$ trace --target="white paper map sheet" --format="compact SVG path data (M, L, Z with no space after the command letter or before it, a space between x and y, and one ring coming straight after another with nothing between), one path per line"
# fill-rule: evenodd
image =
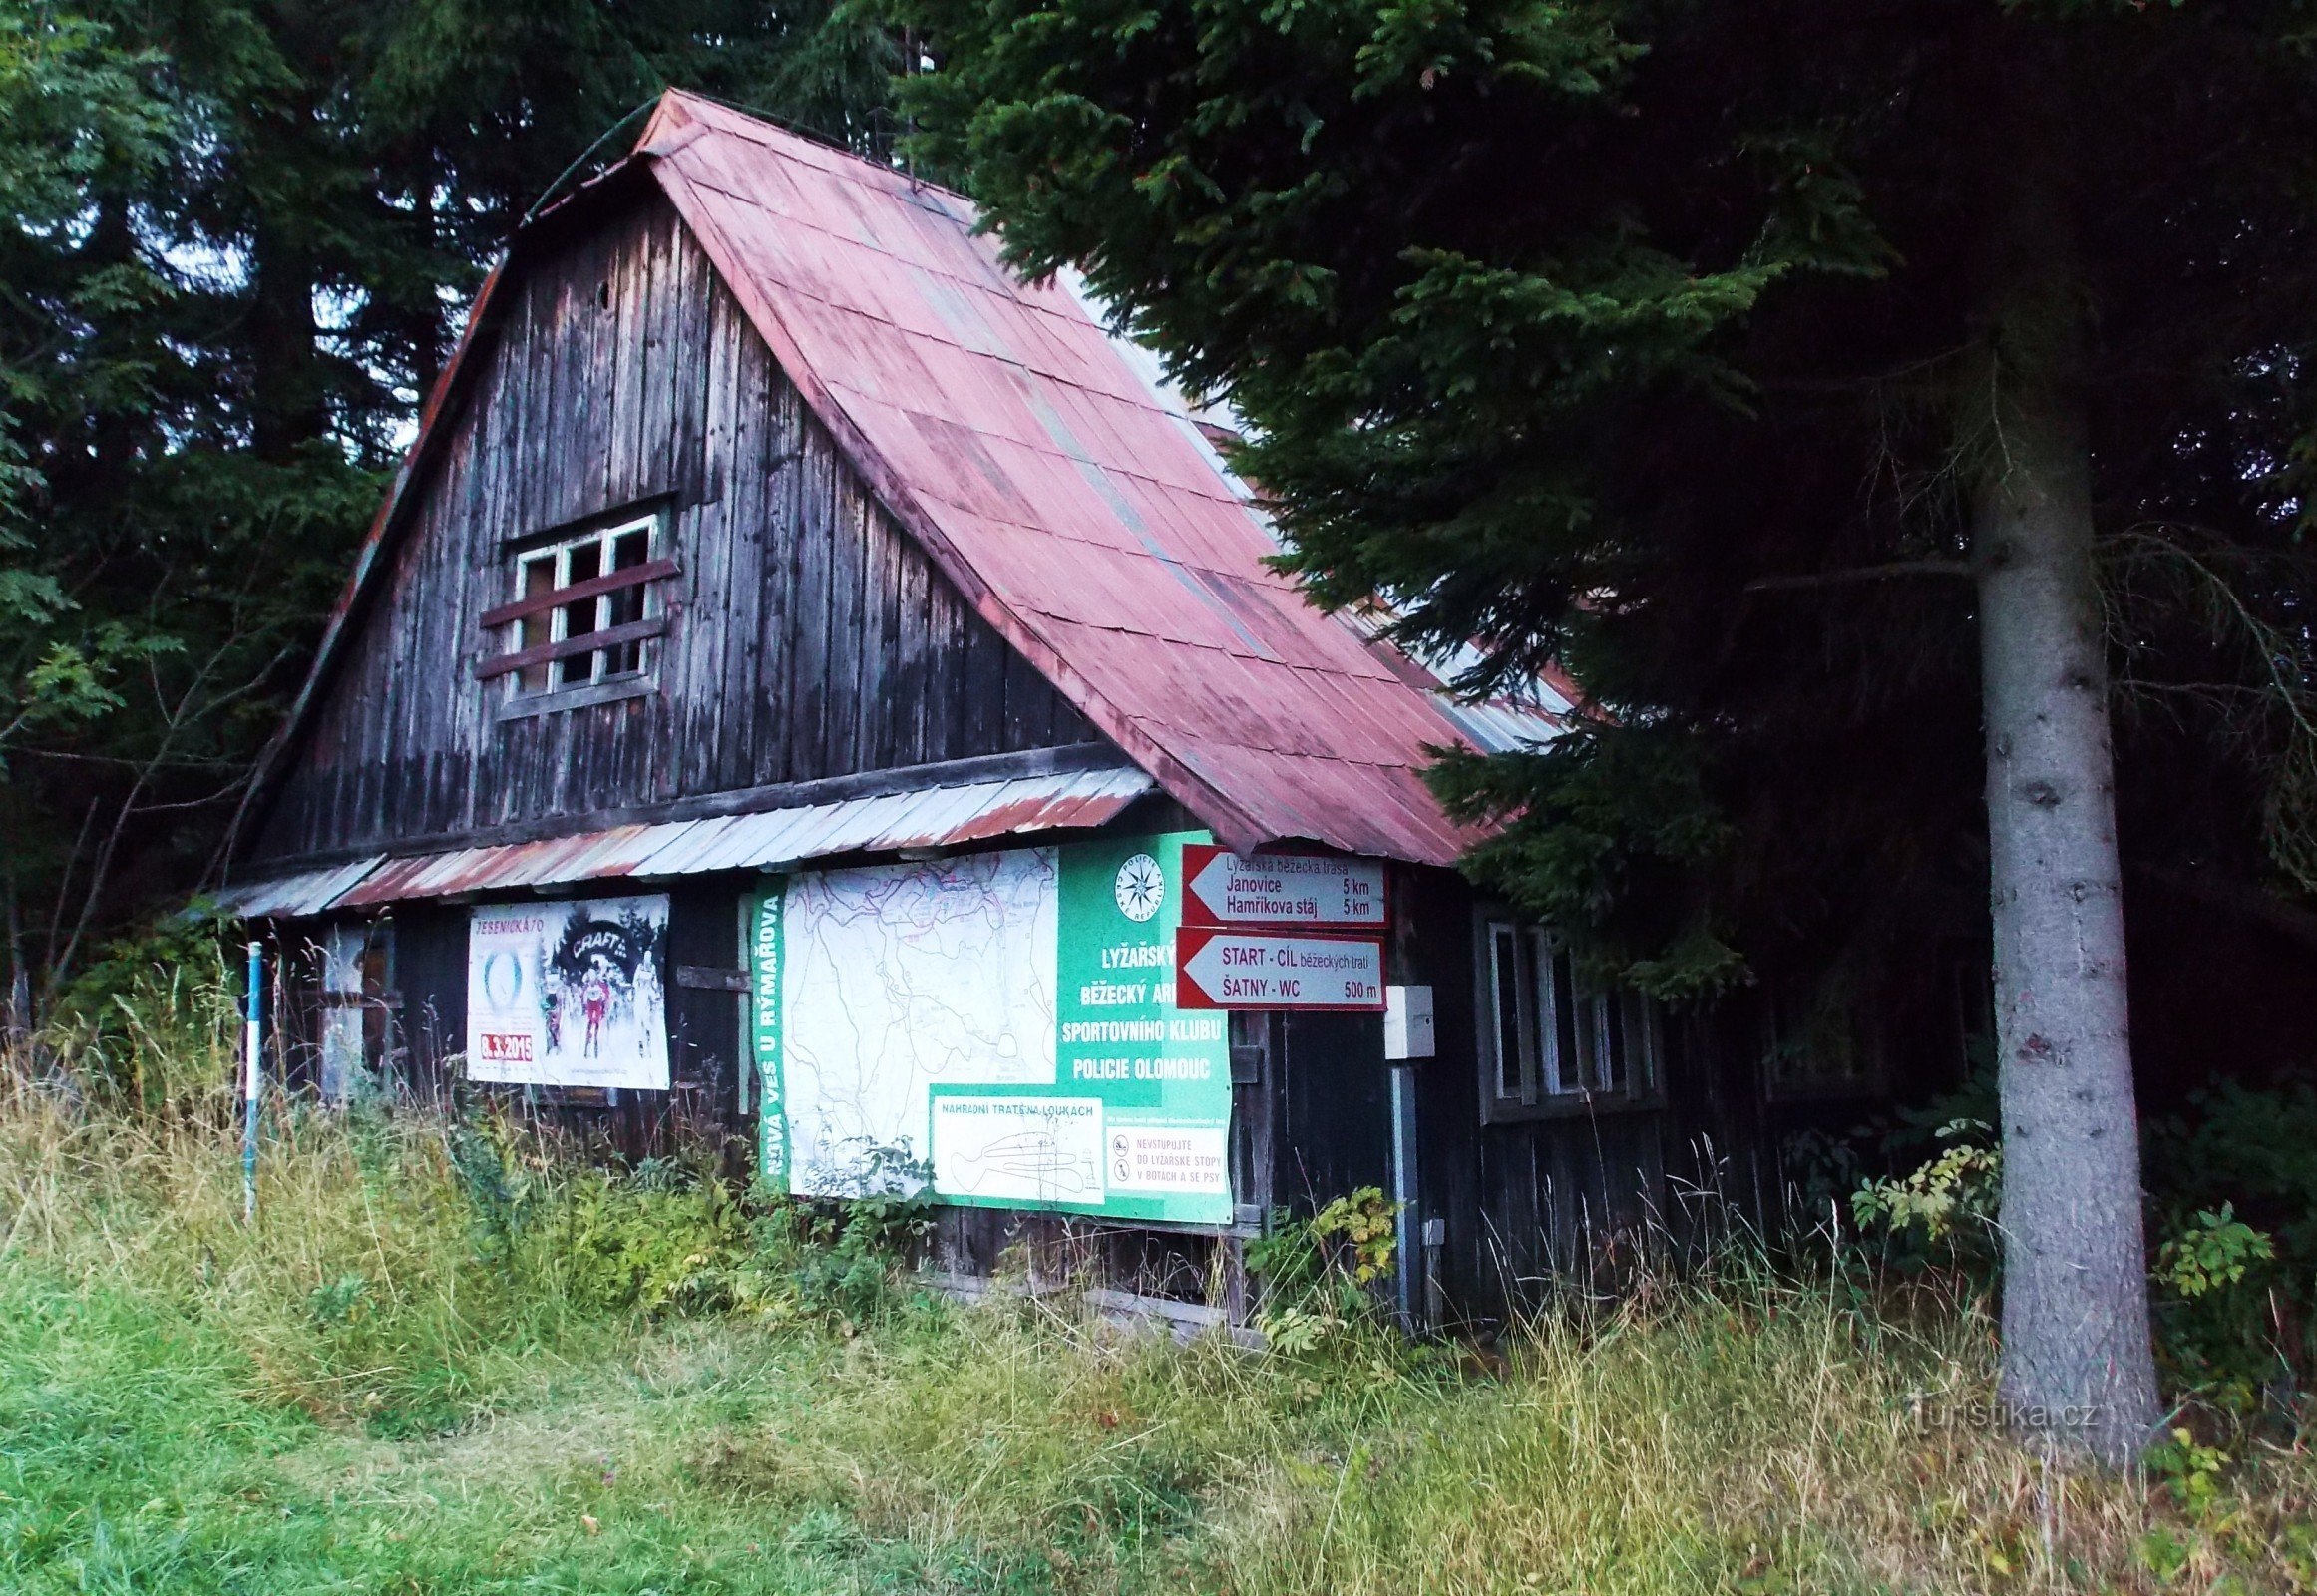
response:
M1036 1203L1100 1204L1105 1195L1102 1102L1092 1098L969 1096L940 1096L933 1099L932 1129L936 1189L941 1195Z
M938 1085L1051 1085L1055 1078L1056 852L1048 847L794 877L786 892L782 930L782 1038L791 1190L801 1195L848 1196L873 1188L894 1159L927 1163L931 1088ZM1099 1198L1099 1117L1089 1173Z

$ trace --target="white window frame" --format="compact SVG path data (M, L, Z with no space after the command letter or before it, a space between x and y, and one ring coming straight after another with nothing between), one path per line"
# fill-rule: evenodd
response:
M1506 1122L1588 1110L1653 1107L1661 1100L1665 1023L1662 1005L1629 989L1605 988L1584 975L1563 935L1498 912L1481 915L1477 943L1481 1085L1484 1123Z
M664 518L657 510L610 521L577 534L515 549L509 557L513 602L531 596L525 591L533 568L552 562L549 590L571 587L574 555L582 550L596 550L596 576L609 573L617 541L639 531L646 535L642 563L660 559L664 548ZM511 703L538 704L609 684L649 681L657 664L656 638L646 637L631 643L567 656L534 668L547 672L544 685L527 685L528 670L508 670L506 696ZM539 644L569 641L572 604L560 604L543 612L548 625L545 637L532 632L533 616L507 624L502 653L513 654ZM630 620L654 619L663 612L659 580L594 597L594 632L610 629L614 604L632 593L640 606ZM635 668L613 670L611 654L620 648L634 648ZM567 679L569 666L580 658L588 662L586 679Z

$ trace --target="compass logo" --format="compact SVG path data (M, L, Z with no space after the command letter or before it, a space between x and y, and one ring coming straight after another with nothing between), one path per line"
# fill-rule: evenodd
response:
M1148 922L1158 913L1165 895L1164 871L1149 853L1137 853L1126 860L1118 870L1114 883L1114 898L1120 910L1130 920L1139 923Z

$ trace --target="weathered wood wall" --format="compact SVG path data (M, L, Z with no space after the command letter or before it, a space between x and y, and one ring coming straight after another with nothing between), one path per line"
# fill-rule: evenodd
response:
M860 485L665 201L656 197L565 243L508 283L484 370L452 416L392 556L391 580L354 625L342 662L257 836L256 857L325 856L423 840L461 838L551 817L632 811L695 795L1097 739L1081 717L964 601ZM670 551L683 567L662 592L671 630L657 642L657 691L613 703L501 719L507 683L476 681L483 610L514 597L508 542L651 501L671 507Z
M1482 1124L1474 898L1467 886L1445 873L1409 871L1394 877L1394 914L1403 922L1393 977L1432 985L1435 999L1436 1056L1414 1066L1421 1217L1446 1220L1445 1246L1434 1262L1453 1315L1494 1318L1542 1295L1551 1277L1615 1269L1637 1249L1682 1241L1667 1148L1695 1095L1698 1059L1670 1044L1661 1104L1562 1114L1503 1124ZM1376 1098L1371 1116L1389 1123L1379 1084L1360 1094ZM1349 1168L1322 1197L1342 1195Z

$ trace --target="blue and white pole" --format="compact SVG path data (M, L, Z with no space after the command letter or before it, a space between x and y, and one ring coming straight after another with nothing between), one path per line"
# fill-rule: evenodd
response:
M245 1009L244 1111L242 1145L245 1225L253 1225L256 1213L256 1178L260 1088L261 1084L260 1049L261 944L253 942L247 945L247 974Z

